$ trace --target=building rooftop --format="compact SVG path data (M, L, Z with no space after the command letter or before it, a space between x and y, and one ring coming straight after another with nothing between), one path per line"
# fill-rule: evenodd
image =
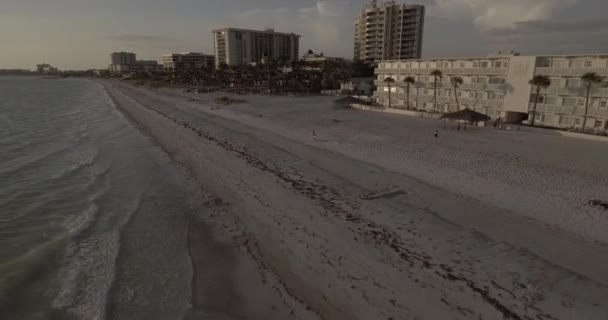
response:
M226 28L216 29L211 32L215 33L225 31L237 31L248 32L265 33L270 34L285 35L301 37L302 36L294 33L289 33L277 32L273 29L258 30L250 29L236 28L232 27L228 27Z
M181 53L170 53L161 55L164 57L165 56L182 55L194 55L209 56L213 56L213 54L208 54L197 52L185 52Z

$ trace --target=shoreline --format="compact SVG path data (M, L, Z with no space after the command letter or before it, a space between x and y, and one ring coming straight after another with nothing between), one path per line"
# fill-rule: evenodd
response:
M510 244L498 244L491 238L470 234L438 216L429 215L424 210L447 210L457 204L464 211L497 211L484 205L471 203L440 190L407 179L406 197L422 197L418 200L401 198L381 200L371 205L344 193L361 194L360 187L378 179L405 185L391 172L297 143L287 144L284 138L233 122L228 119L204 115L178 103L174 105L142 90L120 85L121 90L129 90L129 95L146 100L153 112L141 105L132 110L139 119L154 128L154 134L176 161L183 163L210 188L211 192L220 196L226 215L243 221L228 225L233 232L233 239L244 239L244 248L254 253L258 265L278 276L294 301L300 300L324 318L373 318L381 314L407 315L425 317L452 317L463 308L483 318L535 316L536 311L519 307L529 294L542 294L550 301L565 296L570 289L560 280L574 275L551 262L561 257L556 255L545 261ZM574 266L581 271L587 267L590 278L577 280L577 285L588 289L572 306L592 318L604 314L606 306L601 303L589 303L599 297L606 280L604 272L579 264ZM521 272L524 278L538 279L550 269L551 280L546 279L532 287L518 285L512 276ZM553 306L533 302L539 310L555 315L568 311ZM446 252L456 238L463 247L470 247L468 252ZM591 258L593 250L604 250L592 246L590 253L581 252L583 260ZM357 176L341 176L341 171L360 172ZM403 300L414 289L420 297ZM563 238L564 243L572 245L578 240ZM396 214L404 209L409 213L404 218ZM317 164L313 166L297 158L309 159ZM458 283L466 283L468 288L461 292ZM438 296L448 297L449 304L442 303ZM372 180L367 171L380 173ZM398 287L390 279L403 279ZM313 184L309 176L314 176L321 180ZM548 236L555 231L538 229ZM532 226L536 224L520 221L519 225ZM534 227L527 232L527 237L533 237ZM489 261L477 261L473 256L483 257ZM514 297L506 299L504 292L509 292ZM436 301L437 305L428 306L428 300ZM434 198L439 195L446 198L439 202ZM367 275L362 280L353 274ZM518 240L511 235L511 242Z
M201 317L208 317L226 319L239 319L244 316L248 316L248 312L259 313L261 319L285 319L297 310L301 313L308 313L305 307L290 307L289 302L281 301L281 295L277 296L272 286L277 283L270 274L258 268L250 251L235 244L234 238L244 237L227 227L227 223L237 223L228 219L217 219L210 221L203 221L207 218L220 215L223 211L222 200L204 188L197 177L191 173L190 168L178 159L150 129L133 117L135 103L119 96L120 93L110 91L111 89L104 86L118 107L128 118L132 122L166 152L171 159L188 171L191 186L184 188L188 190L198 190L199 195L188 198L189 205L187 221L184 236L192 270L189 282L191 287L191 296L188 302L190 306L184 312L183 319L197 319ZM242 296L246 296L253 301L241 302ZM117 319L131 319L134 314ZM238 286L233 283L237 278L240 282ZM253 298L253 294L259 294L261 298ZM254 302L262 305L256 307ZM152 319L149 314L146 319ZM259 274L252 278L252 274Z

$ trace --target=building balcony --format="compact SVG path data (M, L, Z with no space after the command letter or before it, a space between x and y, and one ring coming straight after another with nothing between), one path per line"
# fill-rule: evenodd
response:
M584 116L584 106L569 106L550 104L543 104L539 103L536 108L536 113L552 113L561 115ZM599 117L604 118L608 117L608 109L602 109L594 108L590 107L588 111L588 117ZM534 104L533 102L529 104L529 111L531 112L534 108Z
M402 68L376 68L375 71L376 74L396 74L405 73L406 69L408 74L421 75L429 75L432 71L437 69L441 71L446 75L498 75L507 76L507 68L408 68L410 69Z
M557 95L570 96L586 96L586 88L582 87L566 87L550 86L552 87L545 88L541 90L541 94ZM594 87L591 91L591 95L595 97L608 97L608 88L602 88Z
M500 109L503 105L503 100L493 100L459 97L458 100L459 104L463 106L480 107L496 108ZM435 100L434 95L430 95L414 93L410 93L409 97L410 101L417 102L434 102ZM452 104L456 104L456 99L453 97L441 96L437 96L437 103L442 104L448 103ZM391 92L391 98L400 99L407 99L407 94L403 92ZM375 91L375 96L384 97L388 97L388 92Z
M467 83L459 86L458 90L473 91L488 91L505 92L506 88L506 84L491 84L471 83ZM410 84L411 87L433 89L435 85L434 82L426 82L418 81L414 84ZM437 82L437 89L448 89L453 90L453 86L451 83L441 82ZM399 86L404 87L406 86L405 82L399 80L395 79L394 86ZM383 80L375 80L374 83L376 85L387 85Z
M556 76L581 76L587 73L593 72L601 76L608 76L608 68L560 68L544 67L536 68L535 74L539 75Z

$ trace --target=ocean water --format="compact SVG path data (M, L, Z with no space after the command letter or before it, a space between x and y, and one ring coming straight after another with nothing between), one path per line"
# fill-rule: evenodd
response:
M0 319L104 319L116 272L121 245L121 231L145 201L155 201L144 197L145 192L151 188L152 181L163 181L164 177L171 180L174 186L179 186L179 182L168 158L161 149L136 129L115 107L103 87L94 81L75 79L61 79L49 80L24 77L0 77Z

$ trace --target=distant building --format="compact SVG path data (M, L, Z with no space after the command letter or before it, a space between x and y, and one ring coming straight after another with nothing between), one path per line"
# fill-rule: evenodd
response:
M162 62L166 71L174 73L178 73L184 70L192 68L200 71L205 68L213 68L215 65L215 56L201 53L190 52L182 53L166 54L162 56Z
M114 52L116 53L111 53L111 64L114 65L135 65L137 60L136 59L136 54L127 52Z
M378 5L377 0L373 0L364 7L360 16L356 17L355 24L354 59L367 61L417 59L422 56L422 51L425 11L425 7L421 5L415 5L397 4L393 1L386 2Z
M215 62L217 67L223 63L230 65L236 65L249 64L261 62L267 59L282 59L295 60L299 59L299 42L300 36L292 33L282 33L276 32L272 29L268 29L263 31L232 28L213 30Z
M129 73L130 71L136 63L136 56L134 53L124 52L115 52L110 54L111 59L111 63L109 67L109 70L114 73Z
M148 72L146 73L162 71L163 69L162 65L158 64L158 62L154 60L136 60L136 54L127 52L116 52L110 54L111 58L111 63L109 67L109 71L114 73L131 74L135 74L143 72Z
M58 73L58 69L54 67L53 67L49 64L44 63L42 64L37 65L37 72L43 74L56 74Z
M360 96L371 96L373 93L374 80L373 76L368 78L352 78L347 81L341 83L341 90L349 91L353 93L352 94Z
M527 118L535 117L535 124L563 128L582 127L586 100L586 88L580 77L586 73L594 72L603 78L603 82L592 86L586 127L601 130L608 130L608 55L564 55L522 56L511 52L506 54L496 54L483 57L426 59L401 61L393 60L380 62L376 70L376 84L379 88L374 94L378 102L388 106L388 97L389 85L383 80L389 77L396 81L390 84L391 98L391 105L396 108L405 108L407 104L407 86L403 80L407 77L414 77L415 83L410 85L409 102L410 108L434 110L434 78L430 73L434 70L440 70L443 74L437 85L437 112L457 111L457 106L451 79L460 76L465 82L456 90L460 109L469 108L485 114L495 119L500 118L507 121L520 121ZM529 81L536 75L544 75L550 78L552 86L541 90L535 114L532 109L537 96Z
M324 66L328 63L341 63L346 62L346 59L338 57L327 57L322 54L316 54L307 54L303 56L302 61L304 70L309 70L318 71L322 70Z

